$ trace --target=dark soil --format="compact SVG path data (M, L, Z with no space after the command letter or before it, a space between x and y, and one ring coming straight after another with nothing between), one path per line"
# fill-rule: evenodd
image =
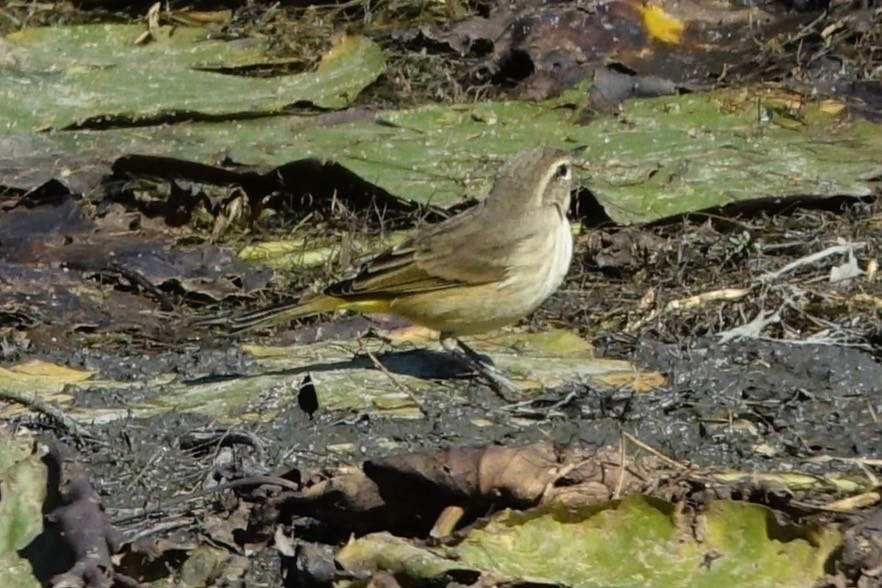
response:
M355 464L384 456L440 448L493 444L518 445L547 439L561 445L615 446L626 432L673 459L705 469L750 472L793 471L818 474L842 472L859 477L863 474L857 460L882 453L877 414L882 410L882 370L877 342L881 322L877 305L882 285L861 275L848 283L829 284L828 271L845 260L840 254L802 267L770 284L755 285L758 276L832 244L861 241L867 246L857 254L864 268L882 246L878 205L857 203L841 211L797 210L785 215L744 218L718 227L711 223L680 222L650 228L590 230L583 240L567 286L527 322L538 329L549 323L574 327L595 343L603 356L625 358L667 374L667 385L647 394L574 385L546 391L530 402L507 406L478 381L441 381L423 400L430 418L403 420L321 410L309 416L291 394L274 420L219 428L207 418L175 413L147 421L118 421L100 431L100 441L80 444L86 463L100 485L112 519L131 537L171 525L189 537L193 514L224 507L209 495L193 503L177 504L171 499L232 477ZM221 339L210 349L195 347L134 355L84 350L77 361L108 376L136 378L159 369L189 378L205 373L252 373L251 363ZM670 300L737 286L754 288L757 295L653 315ZM720 332L747 324L760 312L786 306L779 320L760 330L759 336L721 342ZM620 255L624 241L650 245L627 259ZM126 397L110 391L96 402L124 406ZM825 500L816 488L801 498L819 503ZM648 289L658 292L655 303L640 303ZM618 266L598 268L598 260L614 259ZM317 538L333 542L342 538L318 532ZM748 245L731 237L749 231ZM143 506L161 519L143 518ZM464 386L468 402L456 401Z
M266 391L278 413L270 422L247 421L222 427L205 417L176 411L150 420L123 419L91 428L91 439L58 433L77 447L114 523L131 539L158 533L181 542L199 536L204 517L235 510L234 498L204 494L190 502L176 498L236 477L328 468L396 454L446 447L495 444L518 445L547 439L561 445L615 446L626 432L675 461L707 469L865 474L859 459L882 456L879 416L882 406L882 283L875 271L882 250L882 204L875 198L700 215L639 227L597 226L587 218L567 284L524 324L539 330L550 325L571 328L596 345L598 356L629 359L668 376L666 385L649 393L595 388L574 382L514 405L506 404L476 380L437 381L434 392L421 399L429 416L416 420L379 418L353 412L305 411L291 392ZM38 357L98 371L98 377L132 382L156 373L173 373L186 380L212 374L249 374L256 368L232 341L199 333L166 341L145 333L97 342L95 333L76 334L77 349L3 345L5 364ZM396 51L399 76L391 74L366 97L373 105L400 102L406 88L408 101L461 100L508 91L492 87L478 57L449 57L410 51L417 32L398 35L387 30L375 32L390 52ZM811 30L818 59L786 84L830 83L827 65L836 51L821 51L816 29ZM76 394L78 405L123 407L134 399L124 389ZM307 61L324 51L319 39L333 28L333 16L311 20L311 35L300 50ZM304 21L293 7L290 19L275 19L279 55L295 51L281 40L298 37ZM247 34L264 12L251 4L230 22L226 34ZM22 25L59 21L59 15L28 12L30 3L18 2L10 13ZM251 566L246 585L277 584L275 561ZM850 244L853 249L803 264L774 278L767 276L806 256ZM175 300L184 318L210 314L198 299ZM846 281L830 282L831 269L846 267L852 255L860 272ZM791 71L794 51L774 65L768 45L761 56L763 67ZM349 217L323 218L314 231L359 225ZM352 2L337 10L354 22L366 18ZM727 289L745 289L742 297L727 299L712 295ZM384 225L365 221L359 229L376 236ZM75 11L62 17L77 22L100 18ZM17 422L51 429L54 425L36 417ZM306 282L341 268L325 268L298 281ZM420 14L428 22L441 22L450 15ZM798 497L822 504L823 491ZM265 298L282 299L284 291L268 291ZM691 305L683 301L710 294L704 302ZM265 549L260 557L275 560L275 553ZM837 40L847 43L847 26ZM462 10L487 9L480 3Z
M882 367L878 359L879 311L865 299L880 296L882 287L862 276L846 284L829 284L825 276L845 258L836 256L805 267L737 301L710 302L698 308L662 313L650 321L642 320L670 300L723 289L749 286L763 273L830 244L859 240L868 244L858 255L863 266L882 246L878 206L858 204L840 213L801 210L785 216L740 219L738 228L749 227L755 247L743 247L733 256L731 231L719 231L710 224L686 222L641 230L642 239L653 247L615 268L592 268L605 249L591 244L603 240L633 240L636 229L607 229L602 240L592 233L583 240L567 286L526 322L538 328L549 323L574 327L595 343L604 357L629 359L667 375L667 386L649 393L595 389L575 384L546 391L530 402L507 406L478 381L438 381L436 392L421 399L432 417L419 420L380 419L353 413L303 412L294 395L270 423L245 422L229 430L259 438L260 453L245 447L250 473L355 462L388 454L442 447L493 443L520 444L548 438L562 444L615 445L626 431L672 458L704 467L742 470L857 471L843 461L818 462L817 457L855 458L882 454L877 415L882 409ZM94 474L101 481L111 513L199 487L214 468L215 451L181 451L181 437L214 426L207 418L184 414L170 414L150 421L119 421L100 431L102 442L81 445ZM213 349L191 345L135 354L84 349L69 360L111 378L136 379L155 373L176 373L185 380L207 373L251 373L254 366L222 338L211 342ZM781 320L762 329L760 335L721 343L719 333L750 322L760 310L775 310L787 301ZM133 398L112 390L79 395L78 404L122 406ZM663 292L652 305L639 306L647 290ZM456 402L454 391L467 387L467 403ZM817 344L810 342L812 335L822 332Z

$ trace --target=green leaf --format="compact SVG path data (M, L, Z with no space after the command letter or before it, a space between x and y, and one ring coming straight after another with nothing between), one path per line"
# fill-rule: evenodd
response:
M66 413L78 422L105 423L124 418L147 418L173 410L207 415L221 422L274 419L275 413L265 408L267 390L286 398L297 391L305 376L310 373L318 394L320 405L324 410L352 410L405 418L422 417L410 394L419 398L438 391L436 379L449 380L462 374L462 368L442 350L434 333L415 327L390 333L388 342L373 338L361 340L332 340L302 345L271 347L245 344L244 351L254 357L255 368L253 374L217 380L182 382L172 373L154 375L151 379L127 382L94 378L90 372L81 372L47 364L22 364L0 373L0 386L26 389L37 398L62 404ZM583 379L597 386L646 390L661 385L665 380L660 374L644 371L630 361L596 358L590 345L573 332L553 330L545 333L503 332L470 340L476 350L489 355L501 369L526 391ZM73 387L82 390L118 389L149 394L149 398L110 408L69 406ZM388 371L379 370L367 354L369 350ZM323 331L334 330L335 324L324 325Z
M882 160L882 131L878 124L846 116L820 104L805 105L795 120L779 113L780 99L763 94L754 97L749 91L722 91L628 102L624 115L580 124L574 109L579 93L544 102L494 102L466 105L439 105L382 113L378 121L363 116L351 122L317 124L313 117L292 117L252 120L220 124L182 124L163 127L35 135L15 133L0 137L0 152L7 153L6 176L32 178L15 164L73 177L104 159L105 167L121 154L136 152L213 163L224 155L249 164L273 166L309 157L338 161L367 181L395 195L447 207L467 197L485 197L497 167L514 152L542 143L565 147L588 145L579 163L579 180L592 190L614 220L625 223L647 221L738 201L794 195L868 195ZM770 123L757 117L757 110L772 112ZM21 184L0 177L0 183ZM33 186L34 179L20 183Z
M137 25L84 25L76 26L25 29L0 40L0 96L0 128L22 131L46 128L58 128L101 117L127 117L135 120L159 116L184 114L222 116L256 115L276 112L296 102L307 102L323 108L343 108L384 71L382 50L365 37L346 36L325 55L315 72L263 78L218 73L220 68L267 61L255 40L225 41L207 39L205 29L180 27L144 46L132 44L144 28Z
M0 502L0 586L11 587L39 586L39 582L34 578L30 564L17 555L17 551L27 546L42 530L42 509L46 488L46 469L33 449L33 439L25 435L13 435L9 428L0 425L0 488L2 495Z
M512 577L582 586L605 586L706 587L743 585L758 586L808 586L823 573L823 563L840 540L835 528L785 527L776 523L774 512L764 506L731 501L715 501L701 514L694 534L673 504L643 496L632 496L620 501L569 511L561 505L551 505L523 513L508 511L494 517L485 526L470 533L454 551L459 560L477 568Z
M458 545L442 549L419 549L413 546L395 545L387 534L369 535L349 543L336 557L345 567L382 569L413 578L436 577L454 570L470 570L500 582L528 582L585 587L715 588L719 586L790 587L798 588L809 586L824 573L824 562L841 541L841 533L833 526L787 526L776 523L774 511L763 506L731 501L714 501L694 520L681 514L676 505L646 496L632 496L625 499L572 510L555 503L523 512L503 511L468 532Z

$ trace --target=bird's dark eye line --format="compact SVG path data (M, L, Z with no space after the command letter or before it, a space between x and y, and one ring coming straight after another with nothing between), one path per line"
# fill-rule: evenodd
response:
M560 178L566 178L569 174L569 166L566 164L561 164L556 171L556 176Z

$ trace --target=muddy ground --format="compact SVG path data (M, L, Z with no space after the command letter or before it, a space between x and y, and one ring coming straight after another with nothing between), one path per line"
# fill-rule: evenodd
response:
M698 470L863 475L861 460L882 454L879 424L882 372L878 349L880 282L863 273L844 282L829 283L830 269L848 262L848 254L833 255L801 266L771 282L758 282L761 276L831 246L854 243L859 266L870 269L882 246L880 204L873 200L843 204L840 210L795 209L772 217L761 213L725 221L691 218L653 227L588 229L579 241L577 256L565 287L522 325L539 330L551 325L572 327L595 344L599 356L628 359L666 375L667 384L646 394L573 383L533 395L514 405L503 402L477 379L442 379L421 400L429 416L414 420L326 410L302 405L291 390L267 390L249 406L280 411L269 423L249 420L223 428L205 417L173 412L157 418L120 420L90 431L96 438L79 440L77 447L106 504L110 518L130 539L160 533L180 540L197 536L205 517L235 506L223 493L198 496L199 491L224 479L293 471L321 470L384 457L442 448L496 444L514 446L549 440L563 447L613 447L626 432L671 459ZM70 355L54 352L28 354L94 370L106 377L135 380L160 371L196 382L207 373L247 375L259 370L233 340L198 331L177 347L142 342L136 351L93 347ZM694 308L659 312L671 301L728 288L750 288L752 295L729 301L710 300ZM248 585L276 584L277 554L264 551L246 575ZM74 403L93 406L123 406L136 399L113 389L79 394ZM339 529L307 526L300 536L331 544L346 538ZM319 319L344 328L326 330L343 338L364 330L360 318ZM298 337L297 327L256 336L259 342L289 341ZM755 333L733 331L759 317L778 314ZM828 492L817 487L795 497L819 505ZM377 357L384 363L402 361L400 351ZM217 307L187 309L184 314L213 314ZM426 351L423 360L443 363L443 354ZM315 332L305 326L304 338Z
M561 289L520 327L537 330L556 327L574 330L595 346L597 356L626 359L666 375L666 384L645 393L573 382L529 396L514 404L504 402L479 381L468 377L440 378L420 400L427 414L419 419L384 418L353 411L330 411L288 390L268 390L252 401L250 411L277 410L271 422L249 419L223 426L203 416L174 411L153 419L122 419L77 436L39 413L16 416L12 423L56 434L76 448L107 508L108 519L130 539L161 535L183 544L204 533L206 516L235 511L237 502L230 491L181 498L235 477L324 469L437 448L497 445L514 446L549 440L561 446L616 447L625 433L687 468L749 472L845 473L856 479L869 474L882 451L882 346L882 281L876 273L882 248L882 192L863 199L795 199L742 210L716 210L637 227L617 227L594 216L589 186L583 186L574 216L583 224L569 277ZM206 374L255 374L260 368L234 339L192 325L194 320L255 306L255 299L214 303L172 290L173 313L157 314L156 324L169 323L170 337L152 330L103 338L92 329L73 332L64 343L40 339L41 325L26 343L10 335L3 344L3 366L37 358L96 371L99 377L135 381L156 373L173 374L182 381L206 381ZM111 408L146 399L156 391L113 389L76 392L73 405ZM278 553L266 548L244 574L246 585L278 584ZM369 324L362 319L322 317L327 336L348 339L366 335ZM344 218L324 217L322 227L354 227L374 238L386 225L353 212ZM266 343L313 339L312 319L303 325L260 334L250 340ZM347 537L340 529L302 523L301 536L330 546ZM293 278L298 287L338 274L346 268L331 267ZM827 489L817 487L795 497L817 506L827 501ZM457 79L459 97L486 92L472 80ZM21 315L9 311L3 333L23 332ZM390 90L380 83L363 99L376 106ZM439 353L418 350L419 360L439 364L449 361ZM59 560L40 570L45 578L65 567ZM286 291L263 291L259 299L284 299ZM421 77L418 90L430 95L438 88ZM381 362L402 361L401 352L377 356ZM144 306L159 305L151 292L143 290ZM450 58L451 71L475 65ZM414 227L413 217L394 219L396 226ZM135 288L108 281L107 291ZM232 23L250 22L243 10ZM258 500L272 491L258 488Z
M538 330L550 324L571 327L595 344L598 356L627 359L667 375L667 385L649 393L593 389L576 383L550 390L515 405L507 405L479 381L462 379L437 382L436 391L422 399L432 417L416 420L372 419L355 414L333 414L320 409L310 416L292 398L282 417L269 424L242 424L245 430L266 442L265 466L272 470L286 466L280 459L294 455L298 464L327 464L324 447L351 442L353 451L330 457L345 462L381 455L391 439L400 453L454 444L523 443L549 437L559 443L614 445L625 430L675 459L700 465L763 470L844 467L839 464L812 465L810 458L825 455L847 458L876 455L882 450L878 419L882 374L877 342L881 325L878 307L882 286L861 274L845 283L829 284L829 270L847 261L847 255L834 256L804 266L770 284L755 287L756 278L833 244L862 242L867 246L856 254L864 267L882 248L882 218L878 205L858 202L838 212L799 209L787 215L740 219L735 238L749 228L751 244L733 243L732 231L694 220L646 229L592 229L583 237L566 286L524 323ZM232 340L204 336L186 349L134 354L86 351L72 362L114 377L172 371L185 380L209 373L248 373L254 370ZM160 449L186 432L210 424L172 415L162 421L163 435L157 435L157 423L130 423L108 436L136 448L128 474L120 472L117 452L94 454L95 465L108 458L111 500L113 479L128 480ZM754 287L755 294L736 301L711 301L693 309L651 315L671 301L726 288ZM720 334L752 322L759 313L781 313L758 333L723 342ZM622 242L637 245L627 266L597 268L597 259L622 250ZM296 334L284 332L259 338L266 343L294 338ZM172 455L162 460L170 475L177 469ZM655 293L656 301L640 309L647 292ZM477 417L487 418L494 426L473 426ZM466 389L466 404L453 398Z
M666 383L647 392L575 382L529 394L514 404L505 402L437 350L390 351L376 355L387 366L431 365L437 378L419 400L426 414L414 420L323 408L321 389L313 400L290 389L265 389L249 401L240 421L220 423L190 412L173 410L151 419L127 418L74 433L38 412L15 417L15 424L52 432L75 447L107 509L108 520L130 541L166 537L175 543L154 546L164 564L175 568L174 553L184 553L208 534L220 541L207 522L220 519L233 554L250 541L229 531L245 503L253 508L274 496L273 485L259 485L240 502L231 488L217 493L212 487L243 477L272 475L305 476L380 459L438 449L551 442L561 448L616 448L627 434L687 471L816 474L819 482L801 490L763 490L757 500L765 504L783 491L808 517L824 516L818 509L838 495L822 476L837 473L859 481L869 475L882 448L878 415L882 407L880 350L882 285L874 268L882 250L882 203L879 198L814 200L795 199L786 206L710 211L643 226L619 227L578 212L595 209L588 189L582 189L572 214L583 221L570 274L562 288L518 328L542 332L552 327L570 329L592 343L599 357L626 359L665 376ZM36 358L96 372L95 378L137 382L162 373L186 383L203 383L258 374L264 369L241 349L240 340L197 322L288 296L288 287L276 285L261 292L262 300L236 299L208 304L192 296L175 297L173 313L150 312L152 328L131 328L104 336L92 329L75 329L50 346L51 325L30 329L27 347L19 337L4 348L8 365ZM371 318L339 316L308 319L303 324L248 335L245 340L262 344L289 344L327 338L347 340L370 336ZM74 385L72 407L125 408L165 394L163 387L77 389ZM285 573L276 550L264 549L244 567L245 585L277 585ZM296 536L330 547L342 543L352 528L295 517ZM324 217L328 227L356 227L368 238L386 225L346 212L347 218ZM159 305L154 292L110 280L105 292L124 290L147 307ZM346 271L334 264L295 276L295 287ZM43 578L65 569L66 561L54 560L38 569ZM418 517L403 532L421 536L428 522ZM355 354L351 365L370 365L366 356ZM263 412L276 412L273 419L254 419ZM287 227L263 228L264 237ZM852 524L863 516L837 518ZM401 218L398 225L425 221ZM648 453L633 447L635 458ZM268 528L253 521L247 528ZM366 528L386 528L373 521Z

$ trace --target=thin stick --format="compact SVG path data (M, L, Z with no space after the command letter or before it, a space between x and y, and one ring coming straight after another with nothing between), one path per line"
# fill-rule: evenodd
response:
M778 278L802 266L809 265L831 256L836 255L849 253L867 246L867 242L855 242L842 245L831 246L819 252L805 256L785 265L776 271L768 272L762 275L758 279L759 282L767 282Z
M677 468L685 471L690 469L689 467L673 459L668 457L652 447L627 433L622 433L622 436L627 440L641 448L642 448L663 461Z
M376 368L380 370L383 374L387 376L398 389L406 394L415 404L424 416L429 416L427 411L418 399L414 390L409 386L402 382L383 365L373 353L362 344L361 349L369 358Z
M595 461L595 457L594 457L584 459L571 462L558 468L553 477L545 486L540 496L539 503L545 500L547 496L554 487L556 483L573 471Z
M91 437L92 435L83 427L75 422L72 418L67 415L59 408L48 402L41 400L34 395L30 396L9 390L0 390L0 398L21 404L29 409L47 416L63 429L74 435L81 437Z
M165 512L172 507L187 503L219 493L226 490L248 486L263 486L267 485L276 486L298 493L303 490L302 485L277 476L256 475L219 484L213 487L187 494L172 497L161 502L161 506L154 508L144 508L140 513L127 516L113 521L114 526L122 526L146 518L157 513Z
M649 314L626 327L626 332L635 332L646 323L656 320L665 314L677 310L694 308L710 302L719 301L737 300L748 294L750 290L746 288L724 288L670 301L662 309L657 309Z

